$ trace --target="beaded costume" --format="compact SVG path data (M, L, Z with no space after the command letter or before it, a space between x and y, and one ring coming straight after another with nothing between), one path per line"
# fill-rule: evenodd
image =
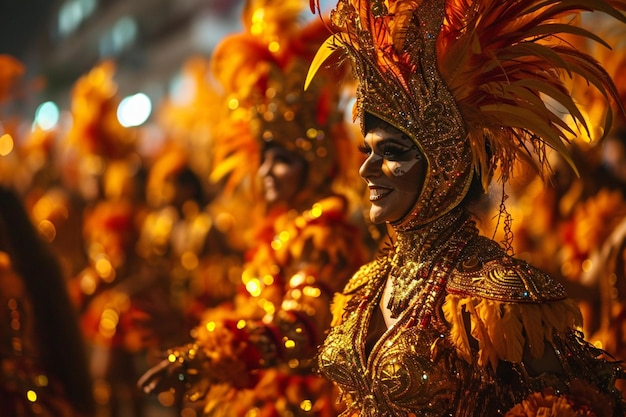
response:
M593 401L601 401L606 409L600 415L610 415L619 405L613 385L619 374L619 368L603 360L594 360L601 353L582 341L580 334L570 329L580 324L580 316L573 302L567 299L560 285L529 265L508 256L491 240L478 236L475 226L462 210L456 209L424 229L400 234L393 251L361 269L337 298L334 310L340 313L319 357L321 371L340 385L350 411L373 416L419 415L426 416L500 416L534 392L554 392L593 393ZM397 323L386 331L378 307L387 277L406 287L395 300L400 311ZM536 375L530 358L542 357L547 349L556 356L567 375L567 381L552 375ZM424 243L443 247L435 257L424 248ZM410 258L403 269L396 266L400 257ZM415 280L422 271L437 271ZM584 403L575 406L583 408L590 404Z
M579 11L599 10L623 22L624 2L603 1L459 0L386 1L340 0L331 14L330 25L339 32L330 36L311 65L310 81L329 55L341 51L353 62L358 83L356 110L365 134L365 115L372 115L398 129L414 143L428 162L423 186L411 212L391 225L396 235L393 244L374 261L362 267L335 299L333 327L319 353L320 371L339 385L347 408L345 416L624 416L626 405L614 384L623 374L623 368L582 339L580 311L560 285L544 273L510 255L493 240L480 236L464 202L473 179L481 179L485 191L496 174L502 185L508 181L516 160L532 161L539 168L549 168L545 155L548 146L568 156L564 145L578 129L588 131L572 92L566 88L565 78L582 76L607 97L618 97L612 81L598 63L563 40L569 35L598 39L575 26L572 19ZM381 310L389 311L395 323L387 328ZM388 280L392 285L388 303L381 302ZM571 115L571 124L561 120L561 111ZM311 2L312 10L319 9L317 2Z

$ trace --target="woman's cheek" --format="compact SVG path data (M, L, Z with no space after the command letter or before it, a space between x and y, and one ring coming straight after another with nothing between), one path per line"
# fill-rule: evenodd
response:
M406 175L419 161L419 159L413 159L406 161L386 161L385 164L387 169L392 175L396 177L400 177Z

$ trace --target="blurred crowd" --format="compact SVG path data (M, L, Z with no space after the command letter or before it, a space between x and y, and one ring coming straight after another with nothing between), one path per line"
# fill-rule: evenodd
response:
M71 106L58 125L48 131L35 126L15 109L39 86L26 78L23 65L10 56L0 56L0 331L0 408L12 407L16 416L80 416L121 417L197 415L175 391L148 396L136 385L140 377L162 358L168 349L198 340L197 325L225 317L264 318L295 299L293 288L337 290L318 277L315 285L290 287L286 283L306 269L305 279L330 273L323 268L335 261L332 276L348 276L384 245L385 233L362 218L367 205L362 180L345 177L336 188L337 171L358 173L358 157L352 154L360 139L348 116L339 120L345 141L334 157L346 166L332 166L323 177L296 181L294 195L269 197L262 170L271 158L284 162L290 156L243 139L239 124L230 123L228 142L221 120L233 120L231 97L216 88L209 57L195 57L180 65L184 91L159 103L151 122L139 127L122 127L116 113L120 101L115 82L115 62L101 62L76 82L71 92ZM567 161L553 160L553 187L545 187L533 172L519 172L509 189L492 191L491 205L482 207L485 233L505 231L516 254L560 280L579 302L585 315L585 333L594 344L620 359L626 359L626 125L623 109L616 105L614 125L601 143L588 143L581 136L571 142L577 174ZM597 56L611 72L626 101L625 56L619 44L611 53L599 52ZM272 412L259 407L258 415L286 415L276 399ZM321 172L325 154L302 170ZM341 107L350 106L350 83L340 97ZM292 263L310 254L306 267ZM593 124L594 116L589 114L589 129L603 129ZM326 252L312 250L308 245L325 248ZM273 288L276 281L289 290ZM279 250L284 243L292 252ZM330 238L324 226L334 231ZM314 314L324 314L318 305Z
M115 113L120 102L114 81L115 65L111 62L102 62L77 82L72 92L71 127L66 129L62 123L50 131L23 129L24 121L14 117L2 119L5 139L13 141L13 149L3 157L0 167L4 197L2 217L2 250L8 254L2 273L21 273L16 257L23 258L22 262L39 268L23 281L34 280L34 286L53 277L68 295L57 297L58 288L39 301L29 294L27 285L23 293L1 295L10 299L17 296L34 305L38 303L67 311L68 316L58 323L56 315L26 315L27 320L56 333L50 336L58 342L52 346L43 342L34 353L29 351L27 340L33 336L22 326L14 337L23 339L18 350L14 339L1 349L11 348L16 356L39 355L47 349L65 350L83 339L85 346L84 365L79 354L54 364L65 368L66 378L90 376L84 387L92 386L93 408L100 415L144 415L151 400L141 398L135 382L146 368L148 353L187 340L189 331L204 308L234 297L246 243L243 230L248 221L253 221L255 213L238 204L228 207L219 202L215 186L211 189L206 168L198 165L210 160L206 146L209 135L212 99L204 96L203 73L207 64L201 59L192 59L182 71L190 83L194 101L179 107L164 102L162 119L151 127L123 128ZM11 197L19 201L35 232L50 251L58 266L48 272L34 245L16 244L26 238L20 230L12 230L14 212L20 209L19 204L8 205ZM14 69L14 76L0 81L5 89L3 105L19 96L21 64L5 55L1 66ZM24 371L21 380L14 382L12 395L22 396L33 383L30 372ZM62 329L71 328L73 319L81 332L65 338ZM142 142L159 144L144 153L139 147ZM226 203L234 203L238 197L234 196ZM13 367L26 366L18 362Z

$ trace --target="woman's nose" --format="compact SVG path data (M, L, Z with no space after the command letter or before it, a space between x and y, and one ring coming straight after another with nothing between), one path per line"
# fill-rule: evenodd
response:
M359 169L359 173L361 177L365 179L373 177L380 173L382 169L382 157L381 157L373 152L372 151L362 163Z
M258 176L263 177L269 175L272 169L273 164L272 159L271 157L264 157L258 169Z

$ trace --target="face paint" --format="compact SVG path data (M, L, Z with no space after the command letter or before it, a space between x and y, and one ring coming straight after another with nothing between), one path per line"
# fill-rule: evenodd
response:
M417 154L415 158L407 161L386 160L385 164L387 168L391 174L397 177L403 176L407 174L417 163L421 161L421 155Z
M364 180L368 183L369 199L372 204L370 211L370 218L374 223L391 222L399 221L411 210L420 194L425 174L426 164L423 163L423 158L416 145L399 131L377 127L369 130L360 149L366 157L359 171Z

